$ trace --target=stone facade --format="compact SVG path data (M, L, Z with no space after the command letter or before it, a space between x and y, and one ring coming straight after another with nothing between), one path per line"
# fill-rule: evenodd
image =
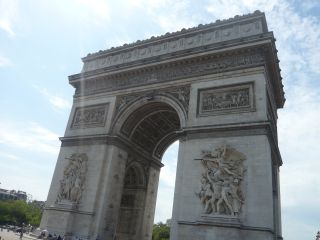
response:
M264 14L258 11L254 13L197 27L99 52L85 57L82 72L69 77L70 84L75 87L74 102L62 144L40 227L54 233L64 235L68 238L95 239L150 240L151 236L162 156L166 148L176 140L180 140L170 240L219 239L281 239L279 179L279 167L282 163L277 143L277 109L282 108L285 101L273 34L268 31Z

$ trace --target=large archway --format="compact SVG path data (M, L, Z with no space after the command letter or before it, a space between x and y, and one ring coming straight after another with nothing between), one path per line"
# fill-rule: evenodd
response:
M82 72L69 77L70 84L75 87L74 102L62 144L40 226L53 234L65 235L65 239L115 240L150 240L153 221L162 155L167 147L176 140L180 139L170 237L173 240L216 239L252 240L261 239L281 239L280 199L278 180L278 168L282 164L277 142L277 109L282 108L285 101L273 34L268 30L264 14L256 10L255 13L197 27L99 52L83 58L84 64Z
M181 129L181 123L185 122L183 111L178 104L171 99L164 96L159 96L155 95L151 98L141 99L128 105L117 118L117 123L113 132L124 138L131 147L128 148L128 159L125 170L119 215L119 218L116 229L116 239L123 240L151 238L155 209L161 159L168 146L179 138ZM150 176L150 168L153 168L158 174ZM140 158L137 151L151 158ZM159 165L151 164L151 161L159 161ZM183 119L179 116L178 111L182 115ZM150 192L153 197L147 196ZM174 107L178 109L177 113Z

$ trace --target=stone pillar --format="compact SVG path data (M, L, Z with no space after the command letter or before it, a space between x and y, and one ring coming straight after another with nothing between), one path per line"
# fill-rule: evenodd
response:
M141 240L149 240L152 238L152 234L154 218L156 204L158 187L160 170L159 167L150 167L148 175L149 175L145 202L143 219L142 224L142 233Z
M128 156L127 152L114 145L109 146L110 150L107 155L109 164L107 164L103 172L101 180L103 183L100 190L100 195L98 201L96 212L95 220L92 225L93 230L92 235L97 237L100 239L113 239L115 235L119 216L119 212L121 201L124 177L126 165L127 156Z
M191 137L180 144L176 181L170 240L191 239L260 239L274 239L275 225L273 213L270 209L274 209L273 203L272 184L271 153L267 136L250 136L215 138L195 138ZM228 157L224 158L225 164L221 162L219 167L215 162L215 149L222 144L226 144ZM243 158L237 164L236 162L240 152ZM233 168L236 164L237 168Z
M239 76L222 77L217 81L205 81L191 85L188 126L185 130L185 138L180 144L178 159L171 232L171 240L214 239L254 240L261 239L274 239L281 238L280 217L280 207L278 195L278 168L281 163L280 155L277 151L273 130L268 122L268 100L267 79L260 69L251 74L245 73Z

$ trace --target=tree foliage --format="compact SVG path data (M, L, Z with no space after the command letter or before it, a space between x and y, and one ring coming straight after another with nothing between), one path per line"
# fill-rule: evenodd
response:
M39 207L32 203L27 203L23 201L15 200L11 200L7 201L0 201L0 225L6 224L15 225L22 225L22 223L29 224L34 226L38 226L40 224L41 216L41 210Z
M170 236L170 227L168 225L161 222L158 223L153 225L153 227L152 240L169 240Z

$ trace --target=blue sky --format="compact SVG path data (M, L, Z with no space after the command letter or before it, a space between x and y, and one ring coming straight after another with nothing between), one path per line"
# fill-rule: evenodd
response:
M53 1L35 0L0 0L0 81L1 85L0 104L0 187L27 191L35 199L45 201L59 150L58 136L63 136L72 103L73 88L68 84L67 76L79 72L82 66L81 58L90 53L142 39L214 21L248 13L258 9L266 13L269 30L274 31L286 94L287 101L284 109L279 110L278 132L280 148L284 164L281 168L281 184L283 235L285 239L312 239L320 228L320 162L319 158L320 112L320 2L316 0L293 1L285 0L201 0L197 1L179 0L137 0L133 1L117 0L57 0ZM163 160L166 165L161 174L156 217L157 222L171 217L172 196L174 185L177 143L168 150Z

